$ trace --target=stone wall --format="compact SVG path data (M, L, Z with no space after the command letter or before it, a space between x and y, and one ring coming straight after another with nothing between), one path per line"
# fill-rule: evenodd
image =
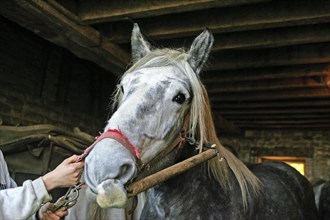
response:
M94 64L85 60L80 59L65 49L54 45L42 39L14 23L13 23L0 16L0 26L1 30L0 41L1 42L0 53L0 124L7 125L23 125L42 124L46 123L70 129L77 127L84 131L94 135L104 127L109 111L108 106L112 92L117 82L117 77Z
M320 178L327 180L330 180L330 131L324 130L315 131L299 130L264 130L262 131L246 131L244 135L240 136L225 136L221 138L221 141L224 146L228 145L232 147L237 151L240 158L246 162L256 162L256 152L263 153L267 152L277 156L283 156L304 157L306 162L305 169L305 175L310 181ZM267 156L266 154L261 156Z

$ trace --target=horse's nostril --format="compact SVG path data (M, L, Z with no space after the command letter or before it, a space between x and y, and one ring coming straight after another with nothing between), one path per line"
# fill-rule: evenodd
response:
M129 162L127 163L125 163L120 166L118 170L118 174L115 179L118 179L124 182L129 181L129 179L133 177L135 175L135 171L134 164Z
M120 173L127 173L125 172L130 171L128 170L132 168L129 167L132 167L128 164L125 164L121 166L120 169Z

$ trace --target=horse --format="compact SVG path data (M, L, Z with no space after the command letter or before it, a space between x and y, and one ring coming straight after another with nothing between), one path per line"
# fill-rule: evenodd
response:
M330 182L329 180L327 181L320 179L313 184L313 190L314 188L316 206L319 214L319 219L322 220L330 219Z
M317 214L312 186L306 178L290 166L279 162L269 162L247 166L228 150L222 146L216 132L212 116L210 103L206 89L199 78L212 49L214 38L210 30L206 29L194 39L189 50L164 48L154 48L143 36L138 25L134 24L131 38L132 54L132 65L122 76L112 98L113 113L107 122L103 132L89 150L85 162L84 178L88 188L86 194L88 199L97 203L101 208L126 208L129 201L127 187L130 183L170 166L193 155L197 155L212 144L217 152L217 156L147 190L146 199L141 212L140 219L310 219L317 219Z

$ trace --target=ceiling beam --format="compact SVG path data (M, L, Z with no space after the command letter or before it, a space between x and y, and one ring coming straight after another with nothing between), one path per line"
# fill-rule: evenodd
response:
M234 101L238 102L243 101L259 101L282 100L290 100L288 99L300 100L320 98L330 98L330 89L326 88L311 88L307 89L301 88L302 89L288 90L276 91L254 92L247 92L243 94L242 93L226 94L209 94L211 102L217 102Z
M102 34L95 29L89 26L85 26L78 24L69 17L58 11L46 2L37 0L2 0L0 3L0 13L7 18L15 22L45 39L55 44L66 48L79 57L93 62L99 65L105 69L119 76L122 74L130 60L129 54L118 46L102 36Z
M327 80L322 77L315 78L309 77L304 77L302 78L281 79L271 80L245 81L235 81L223 83L212 83L206 84L206 89L209 94L215 93L219 94L220 93L226 93L256 91L262 91L281 90L285 90L301 88L327 88Z
M239 128L244 129L252 130L263 129L321 129L330 128L330 123L326 122L325 123L305 124L304 123L298 124L267 124L269 125L261 124L257 124L253 123L237 125Z
M330 118L330 113L302 113L298 114L282 114L274 115L260 114L250 115L252 114L247 115L241 114L243 115L227 115L226 118L228 121L232 121L249 120L270 120L268 119L277 120L296 120L315 119L321 119L321 118L325 119ZM219 114L221 113L216 112Z
M210 57L210 61L211 65L206 70L222 70L251 68L290 65L305 64L328 63L330 62L330 43L319 43L317 44L311 44L299 46L292 46L277 48L266 49L252 50L243 50L241 51L229 50L213 53L211 53Z
M258 4L258 8L254 4L237 7L219 8L212 8L207 10L188 13L173 14L161 16L156 20L152 18L135 19L134 22L137 22L145 34L154 40L158 39L173 38L184 36L194 36L202 31L206 26L214 33L223 33L271 28L290 26L295 26L319 23L325 23L330 21L330 7L325 7L324 2L319 0L315 1L295 1L274 1L270 3ZM111 26L105 24L105 34L108 30L107 36L112 40L119 43L129 42L129 31L132 25L128 22L111 23ZM160 21L162 25L158 25Z
M210 71L206 71L202 72L201 80L205 84L220 83L238 81L244 81L267 80L271 80L291 78L308 77L317 77L321 76L325 77L329 75L330 72L329 67L329 63L318 63L316 64L296 65L292 66L280 67L267 67L263 68L243 69L227 70L217 71L218 70Z
M330 112L330 108L328 107L323 107L321 108L303 108L305 109L297 108L293 108L273 109L272 108L266 109L255 109L249 110L233 109L229 110L225 109L226 110L218 110L219 113L225 118L230 115L246 115L263 114L272 115L291 114L298 114L303 113L303 114L307 113L311 114L312 113L317 113L315 114L322 113L328 113Z
M320 107L325 106L330 107L330 99L326 99L322 100L318 99L310 99L312 100L307 100L295 101L291 100L287 101L278 101L256 102L237 102L233 101L221 102L222 101L216 102L212 102L212 109L216 110L217 109L248 109L269 108L274 108L272 109L287 107L303 107L301 108L310 107Z
M303 44L313 43L330 42L330 23L325 23L323 24L316 24L300 26L286 27L266 29L262 30L241 31L237 32L225 33L218 33L214 35L214 44L211 51L218 51L230 49L253 49L262 48L279 47ZM171 39L157 40L155 46L160 45L160 46L169 45L174 48L180 48L182 47L189 48L194 39L193 35L192 37L178 38Z
M212 50L217 51L227 49L249 49L262 48L279 47L311 43L330 42L330 23L320 24L315 25L297 26L286 28L281 28L260 30L240 32L227 33L223 34L215 35L215 42Z
M225 7L270 1L268 0L223 0L219 1L215 0L165 0L167 1L159 0L149 0L145 1L127 0L123 1L111 0L104 0L100 1L80 1L77 7L77 14L85 24L98 23L121 20L129 18L134 19L150 16L157 16L169 14L187 12L189 11L206 9L218 7Z
M330 126L330 120L328 119L324 119L313 119L295 120L286 120L288 119L282 120L260 120L256 121L252 120L241 120L237 122L233 121L233 125L234 124L238 126L251 125L249 124L260 125L296 125L301 124L305 125L310 124L328 124L329 128Z

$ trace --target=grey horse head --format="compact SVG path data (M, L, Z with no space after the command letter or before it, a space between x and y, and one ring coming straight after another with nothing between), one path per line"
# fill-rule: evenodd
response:
M147 164L155 157L165 150L168 145L179 135L183 125L185 116L189 111L191 103L194 98L193 89L194 80L199 80L198 76L207 59L213 43L213 37L210 31L205 30L194 40L187 54L177 50L161 49L153 49L148 41L143 37L137 24L135 24L132 33L132 57L133 65L123 76L118 87L114 100L117 104L117 109L108 121L104 131L116 131L129 143L127 148L120 140L113 138L104 138L96 143L93 149L85 160L85 168L84 177L89 188L87 192L88 198L98 203L102 208L113 207L125 208L127 201L127 196L125 185L135 177L139 171L139 164Z

